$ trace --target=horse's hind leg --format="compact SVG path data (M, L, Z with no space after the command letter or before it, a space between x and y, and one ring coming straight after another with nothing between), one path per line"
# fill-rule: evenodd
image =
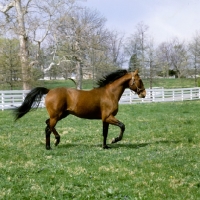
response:
M57 120L53 118L49 118L51 119L47 119L46 122L47 125L45 129L46 137L46 148L47 150L51 149L50 144L50 136L51 132L53 132L55 136L56 140L55 145L57 146L60 142L60 136L57 131L56 132L55 126L57 122Z
M47 119L46 122L47 125L45 129L46 139L46 149L49 150L51 149L50 144L50 140L51 130L49 124L50 119Z
M55 136L56 141L55 142L55 146L57 146L60 142L60 136L54 127L52 130Z

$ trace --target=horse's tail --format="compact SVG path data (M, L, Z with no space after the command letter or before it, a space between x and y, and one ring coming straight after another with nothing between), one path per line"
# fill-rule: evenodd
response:
M15 120L17 120L22 117L27 113L33 108L38 108L40 102L43 95L47 94L49 91L49 89L42 87L37 87L35 88L29 92L25 98L25 99L21 106L17 108L14 110Z

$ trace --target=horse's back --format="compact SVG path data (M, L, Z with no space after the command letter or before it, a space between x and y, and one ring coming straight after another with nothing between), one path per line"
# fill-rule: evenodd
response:
M101 91L94 89L89 91L73 89L74 88L56 88L51 90L50 90L48 94L46 96L45 101L46 107L50 115L57 113L59 116L64 114L62 113L64 112L70 114L72 114L78 117L91 119L92 118L97 118L97 119L101 118L101 110L100 106L101 98L102 95L100 95Z

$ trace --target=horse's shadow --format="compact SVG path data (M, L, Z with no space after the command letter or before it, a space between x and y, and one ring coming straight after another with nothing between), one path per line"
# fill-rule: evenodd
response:
M136 149L148 146L149 145L158 144L162 143L167 144L175 143L175 144L180 142L180 140L162 140L158 141L145 143L126 143L120 144L120 143L112 145L111 148L127 148Z
M119 141L119 143L112 144L108 144L108 145L111 149L116 148L114 149L121 148L125 148L136 149L148 146L148 145L159 144L159 143L168 144L175 143L175 144L180 142L180 140L160 140L158 141L153 142L141 143L124 143L122 145ZM98 144L94 145L90 145L90 146L97 147L102 147L102 144Z
M123 144L117 143L119 144L112 144L111 148L127 148L136 149L150 145L152 143L126 143L128 144L124 143Z
M175 143L175 144L180 142L180 140L161 140L159 141L143 143L124 143L122 144L118 143L112 144L108 144L108 145L111 149L124 148L136 149L148 146L149 145L164 143L162 144L168 144ZM79 146L95 147L100 147L101 149L102 145L103 144L92 144L94 145L88 144L72 143L67 143L65 144L59 144L58 148L62 148L60 149L66 148L64 149L68 148L81 147Z

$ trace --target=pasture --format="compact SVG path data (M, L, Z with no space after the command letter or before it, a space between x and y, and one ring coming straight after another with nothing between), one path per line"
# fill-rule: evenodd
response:
M40 109L29 113L17 122L13 122L12 112L7 110L0 113L0 199L71 199L106 199L132 199L148 199L155 200L170 199L183 200L181 199L195 200L200 198L200 118L200 101L184 101L186 102L166 103L157 103L126 105L120 105L119 112L117 118L125 124L126 128L123 140L118 143L110 145L113 148L106 150L101 149L102 139L102 125L101 121L80 119L73 116L68 117L57 124L57 129L61 136L61 142L57 148L52 145L52 150L48 151L45 148L44 123L48 116L45 109ZM108 141L119 134L119 127L110 126L108 137ZM54 143L54 138L51 134L51 143Z

